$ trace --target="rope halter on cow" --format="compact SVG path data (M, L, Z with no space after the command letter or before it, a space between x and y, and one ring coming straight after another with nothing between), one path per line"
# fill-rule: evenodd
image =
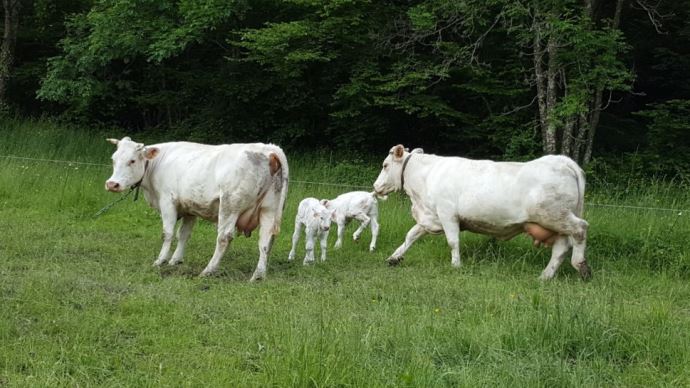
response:
M405 191L404 190L404 188L405 176L404 176L407 165L413 153L409 153L407 157L405 159L403 163L401 174L401 190Z
M145 160L144 172L141 179L133 185L131 186L130 191L135 191L135 195L133 201L137 201L139 194L139 190L140 186L143 181L149 166L149 160Z

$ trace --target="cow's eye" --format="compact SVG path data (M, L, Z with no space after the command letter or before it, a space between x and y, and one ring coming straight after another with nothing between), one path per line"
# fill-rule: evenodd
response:
M131 165L135 163L135 160L130 160L128 164Z
M388 168L388 164L387 163L383 165L383 168L386 169Z

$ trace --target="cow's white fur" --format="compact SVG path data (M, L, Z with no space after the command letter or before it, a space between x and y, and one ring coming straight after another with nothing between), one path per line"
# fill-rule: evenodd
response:
M424 153L420 150L407 151L401 144L392 148L383 163L383 168L374 184L375 191L382 195L394 191L404 189L412 201L412 215L416 223L407 234L405 241L388 259L389 264L398 264L403 255L418 238L428 233L444 233L451 248L452 266L460 266L459 231L465 230L493 236L502 239L509 239L526 230L537 242L553 243L551 259L540 277L545 280L552 278L572 246L571 263L585 279L591 275L584 255L588 223L582 218L585 180L583 172L575 162L564 156L549 155L526 163L474 160L456 157L443 157ZM407 164L403 172L405 160Z
M372 252L376 247L376 243L379 232L377 194L373 192L355 191L342 194L332 200L324 200L326 206L332 213L332 219L338 225L337 239L335 246L336 249L341 248L345 227L350 220L357 219L361 223L357 230L353 233L353 238L356 242L365 228L371 224L372 239L369 248Z
M306 240L306 253L303 264L306 265L314 262L314 242L315 238L320 240L321 254L321 261L325 261L327 253L327 242L331 220L331 213L318 199L309 197L304 199L300 202L295 220L294 231L292 238L292 246L288 258L289 262L294 259L296 252L296 248L302 229L305 228Z
M258 143L250 144L208 145L186 142L174 142L145 146L126 137L120 140L107 139L118 147L113 156L113 174L106 183L106 189L117 192L125 190L140 182L144 196L151 207L160 211L163 225L163 246L154 265L160 265L168 261L175 225L179 217L183 220L178 232L178 244L168 264L178 264L183 258L185 246L197 217L217 223L217 235L216 246L213 256L201 275L209 275L216 270L223 254L238 230L248 236L254 228L259 227L259 260L251 281L265 278L267 259L274 237L279 231L288 185L288 163L282 150L275 145Z

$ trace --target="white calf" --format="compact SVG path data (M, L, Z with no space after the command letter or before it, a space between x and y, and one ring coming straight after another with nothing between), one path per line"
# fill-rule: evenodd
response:
M327 246L327 242L331 220L331 214L327 208L321 202L315 198L305 198L300 202L295 220L295 225L292 240L292 247L288 259L290 261L294 260L296 247L303 227L306 227L305 233L306 235L306 253L303 264L306 265L314 262L314 242L315 238L320 239L321 253L321 260L326 261Z
M343 194L332 200L326 202L325 206L332 212L332 218L338 227L338 237L335 246L336 249L341 247L345 227L350 220L355 219L361 222L360 227L353 233L353 238L356 242L365 228L371 223L372 238L369 249L372 251L376 248L376 242L379 232L378 213L377 194L363 191L356 191Z

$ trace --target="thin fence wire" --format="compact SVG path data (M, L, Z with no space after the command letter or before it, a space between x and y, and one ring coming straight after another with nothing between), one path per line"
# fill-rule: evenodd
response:
M0 158L18 160L42 162L59 163L71 165L84 165L106 167L110 167L110 164L88 162L74 161L54 159L36 158L13 155L0 155ZM658 207L652 207L628 205L624 205L597 203L587 202L586 206L602 207L626 209L637 210L645 210L676 212L679 216L683 213L690 213L690 209L681 209ZM291 179L290 182L295 183L311 185L350 188L358 188L367 190L371 190L372 186L367 186L352 184L298 180Z

